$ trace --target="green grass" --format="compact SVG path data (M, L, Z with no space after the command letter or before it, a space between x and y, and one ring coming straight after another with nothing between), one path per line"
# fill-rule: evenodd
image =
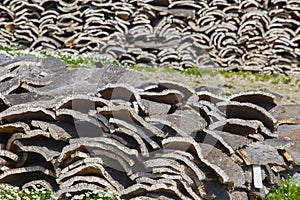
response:
M181 70L166 68L164 68L160 71L167 73L178 73L186 75L192 75L201 77L205 74L213 75L217 75L219 72L219 71L211 69L199 69L195 67L192 68Z
M289 177L290 178L284 179L283 178L281 185L277 187L272 187L270 191L264 199L265 200L300 200L300 185L298 185L296 184L294 179Z
M83 194L79 195L72 196L68 194L66 199L75 200L107 200L118 200L120 199L119 196L114 193L105 192L101 191L95 191L91 192L87 192Z
M222 70L206 69L199 69L194 67L194 68L187 69L180 71L181 70L169 69L162 69L162 72L173 73L180 73L186 75L191 75L200 76L200 77L206 74L213 76L220 74L228 81L233 81L234 78L246 78L252 82L260 81L263 82L269 82L272 84L276 85L281 83L286 84L291 84L292 80L292 78L291 77L279 74L275 74L267 75L269 74L256 73L248 71L226 71ZM300 82L300 79L295 79L296 83Z
M229 97L231 94L230 92L223 92L222 95L223 96Z
M34 50L22 49L21 47L17 46L4 46L0 45L0 50L4 51L14 57L23 56L34 56L38 59L49 58L47 57L52 57L60 59L67 63L70 67L75 68L83 67L88 68L96 66L96 62L100 62L104 65L109 64L119 65L119 63L108 58L100 55L89 53L80 54L74 53L75 54L70 53L62 52L58 50L56 51L52 50L48 51L42 50L37 50L39 51Z
M136 65L129 65L129 68L133 70L140 71L152 72L156 72L156 68L152 67L148 67Z
M7 200L52 200L59 199L53 195L51 191L39 185L34 185L24 190L19 190L19 188L18 187L14 187L6 184L0 184L0 199ZM95 191L83 193L83 194L73 196L67 193L66 197L65 197L61 200L118 200L121 198L114 192L108 191L108 192L97 190L95 190Z
M292 81L291 77L283 77L283 80L282 80L284 84L288 84Z
M0 45L0 50L4 51L13 56L26 56L31 55L36 57L39 59L50 57L54 57L62 60L66 62L70 67L75 68L84 67L86 68L95 67L96 63L99 62L103 65L112 64L119 66L121 65L116 61L95 53L85 53L83 54L62 52L58 50L56 51L52 50L48 51L42 50L33 50L23 49L19 46L14 45L10 46L4 46ZM257 81L268 82L268 81L272 84L276 85L281 83L285 84L289 84L292 82L292 78L288 76L284 76L279 74L274 74L268 75L259 73L255 73L247 71L228 71L209 69L199 69L195 67L189 69L181 70L172 69L164 68L160 71L168 73L180 73L186 75L193 75L201 77L206 74L213 76L220 74L227 80L231 80L234 76L238 78L240 77L247 78L251 81ZM158 70L153 67L149 67L136 65L128 65L127 67L136 71L155 72ZM296 84L300 81L300 77L295 80Z
M50 190L46 189L39 185L34 185L22 191L18 187L14 187L6 184L0 184L0 199L11 200L53 200L58 198L54 196ZM293 178L290 177L286 179L283 179L281 185L277 187L272 187L270 191L263 200L300 200L300 185L296 184ZM68 194L61 200L118 200L121 198L114 192L110 191L106 192L98 190L94 191L88 192L78 195L74 195Z
M271 84L276 85L278 85L280 83L280 79L275 79L271 81Z
M234 75L236 75L238 77L240 76L244 78L253 78L253 81L258 81L267 82L271 80L273 80L280 76L279 74L275 74L267 75L269 74L256 73L248 71L236 71L238 72L232 71L221 71L220 73L226 78L230 78Z
M11 200L23 200L27 199L28 200L30 199L43 200L53 199L53 197L50 190L48 190L38 185L34 185L30 188L28 188L22 191L20 191L18 187L14 187L9 185L3 184L1 184L0 187L0 199Z

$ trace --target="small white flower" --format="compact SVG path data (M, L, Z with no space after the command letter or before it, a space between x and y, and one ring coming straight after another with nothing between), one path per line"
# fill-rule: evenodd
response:
M66 193L65 197L66 196L67 197L71 197L72 195L70 193Z

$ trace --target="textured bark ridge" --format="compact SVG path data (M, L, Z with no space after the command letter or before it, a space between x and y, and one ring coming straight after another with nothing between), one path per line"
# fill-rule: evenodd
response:
M214 67L230 69L271 72L299 72L300 42L299 20L300 16L299 10L300 2L296 0L270 0L266 1L258 0L193 0L189 1L183 0L124 0L120 1L110 0L21 0L17 1L3 0L0 4L0 44L7 44L17 43L33 49L58 49L69 52L97 52L108 55L123 64L142 64L169 67L179 69L194 67Z
M263 198L272 185L279 184L282 176L289 172L298 176L300 160L299 143L300 126L293 107L283 105L279 106L275 95L262 91L248 91L225 97L204 87L193 89L177 83L162 80L158 84L141 82L138 73L121 67L110 66L88 69L69 69L62 61L52 58L40 61L29 61L18 59L12 59L1 67L0 100L1 109L0 116L0 183L7 183L25 188L33 184L40 184L56 193L61 198L67 193L76 194L97 189L117 191L123 199L132 199L138 197L145 199L241 199ZM261 183L254 182L254 177L260 177ZM262 183L263 188L255 188Z

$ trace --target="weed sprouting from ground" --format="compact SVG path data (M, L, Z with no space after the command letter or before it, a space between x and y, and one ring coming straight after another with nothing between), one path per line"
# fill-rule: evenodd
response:
M19 189L20 188L5 184L0 184L0 199L7 200L56 200L58 199L51 190L45 188L40 185L33 185L29 188L27 188L23 190L19 190ZM62 198L59 199L64 200L118 200L121 198L115 192L111 191L108 191L97 190L93 191L89 191L81 194L73 195L72 195L68 193Z
M300 200L300 185L298 185L296 184L294 179L290 177L286 179L283 179L281 185L277 187L272 187L270 191L264 200Z

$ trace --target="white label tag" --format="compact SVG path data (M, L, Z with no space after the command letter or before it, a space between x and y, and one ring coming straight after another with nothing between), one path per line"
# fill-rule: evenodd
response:
M262 179L261 170L261 166L253 166L253 176L254 186L255 188L259 188L262 189L263 187Z

